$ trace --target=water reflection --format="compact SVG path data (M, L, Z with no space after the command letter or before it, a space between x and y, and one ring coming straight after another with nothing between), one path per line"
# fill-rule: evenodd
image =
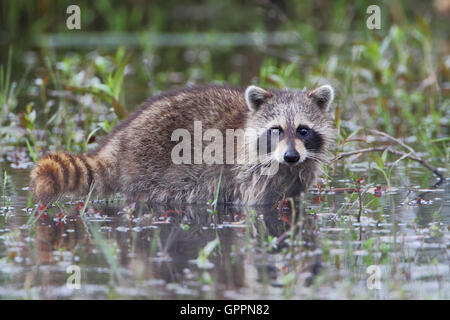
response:
M52 268L48 266L64 267L73 263L80 266L87 281L107 286L112 285L126 288L135 285L141 288L140 293L146 288L149 296L155 294L153 284L160 288L156 295L167 296L167 285L176 284L181 293L186 292L194 297L202 296L202 289L215 297L222 297L223 292L236 292L257 282L264 286L280 287L280 267L283 262L276 258L279 253L290 250L290 260L296 260L303 272L318 273L321 262L318 256L300 261L296 256L305 251L314 251L317 246L317 217L298 213L294 216L288 207L283 210L268 208L248 209L223 207L215 214L207 213L208 207L172 207L140 205L131 212L129 207L125 208L102 204L97 204L89 207L84 223L75 205L62 208L54 207L48 215L42 215L34 229L20 232L20 242L26 242L30 234L32 246L26 247L18 254L29 262L24 265L42 267L49 272L33 276L40 286L45 297L46 288L65 286L64 268ZM114 266L109 265L107 255L86 224L99 231L117 261L121 276L117 278L104 272ZM206 257L207 263L202 263L202 250L217 238L218 242L216 250ZM290 227L293 222L296 226L291 234ZM51 276L55 270L59 270L56 276ZM309 276L306 284L312 283ZM276 239L270 244L268 239ZM174 297L183 297L175 293Z

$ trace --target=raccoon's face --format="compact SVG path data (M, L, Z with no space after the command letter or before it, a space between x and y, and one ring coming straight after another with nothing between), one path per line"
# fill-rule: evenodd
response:
M317 162L327 161L326 156L331 149L335 138L335 126L332 118L328 111L329 107L334 97L334 92L331 86L325 85L311 91L279 90L266 90L252 85L246 89L245 96L248 107L251 111L247 126L258 130L258 141L267 140L267 157L284 165L295 166L309 160Z

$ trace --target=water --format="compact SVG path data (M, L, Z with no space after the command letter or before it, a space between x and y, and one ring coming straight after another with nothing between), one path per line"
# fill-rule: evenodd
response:
M9 175L0 215L0 298L67 299L79 298L96 299L183 299L256 299L260 298L281 299L325 298L329 299L450 298L449 248L450 240L450 199L448 183L430 191L419 188L424 169L417 166L408 170L407 179L400 176L406 169L399 165L397 177L391 183L397 187L388 192L383 184L380 197L366 195L361 221L357 223L358 203L349 204L353 193L338 191L329 193L312 189L302 201L295 203L294 214L289 202L277 208L219 207L217 214L211 213L211 206L149 207L128 205L118 199L108 201L101 199L88 204L83 220L80 215L83 206L78 199L64 199L47 215L43 214L33 227L26 224L31 214L28 191L24 190L28 182L29 169L4 160L0 165ZM69 266L80 267L80 289L72 289L67 283L73 273L66 273ZM337 178L334 187L349 187L345 180ZM296 225L294 234L289 232L292 222ZM401 187L406 179L410 187Z

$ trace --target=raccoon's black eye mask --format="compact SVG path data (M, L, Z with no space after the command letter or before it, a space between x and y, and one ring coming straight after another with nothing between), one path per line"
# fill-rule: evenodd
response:
M301 125L297 128L296 132L296 136L303 141L304 145L307 150L316 151L320 151L323 144L323 139L320 133L319 133L312 129L305 126Z
M324 141L320 133L319 133L305 125L300 125L296 130L296 138L302 140L304 144L306 149L312 151L316 152L320 152ZM267 148L267 153L270 153L272 151L271 144L273 139L275 139L282 140L285 134L284 130L279 126L274 126L267 130L266 134ZM259 141L258 143L258 153L259 151ZM258 140L264 137L262 136Z

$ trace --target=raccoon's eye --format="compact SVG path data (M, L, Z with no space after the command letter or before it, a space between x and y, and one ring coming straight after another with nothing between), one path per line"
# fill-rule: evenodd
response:
M304 127L300 127L297 129L297 133L301 136L307 136L310 132L310 130L308 128Z

